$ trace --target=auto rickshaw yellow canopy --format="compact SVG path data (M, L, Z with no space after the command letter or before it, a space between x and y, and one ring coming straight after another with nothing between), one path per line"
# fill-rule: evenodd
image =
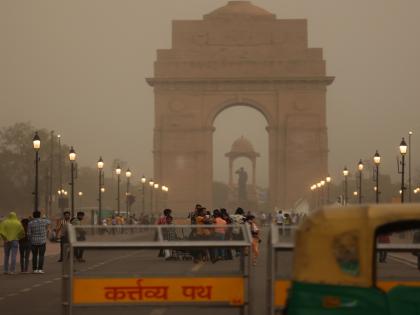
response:
M338 207L328 207L312 212L296 231L293 268L293 280L303 282L369 287L374 285L373 280L374 271L373 266L375 257L374 253L375 241L375 234L378 228L385 225L405 221L420 221L420 204L385 204L377 205L369 205Z

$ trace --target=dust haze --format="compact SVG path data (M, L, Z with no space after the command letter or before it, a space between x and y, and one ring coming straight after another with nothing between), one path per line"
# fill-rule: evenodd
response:
M132 0L12 1L0 0L0 127L9 126L16 122L29 121L38 128L52 129L61 134L65 143L74 146L78 153L79 164L94 167L100 154L108 164L116 157L127 162L137 179L143 174L152 176L152 149L154 118L153 90L144 79L153 76L153 63L156 59L156 49L171 47L171 20L201 19L203 15L228 3L220 0ZM359 0L347 1L325 0L254 0L254 4L276 14L279 19L304 18L308 20L309 46L323 48L327 67L327 75L336 77L327 94L329 149L329 169L333 178L339 176L344 164L354 171L360 158L370 159L377 148L381 154L385 172L397 177L395 158L401 138L413 130L413 169L419 168L420 150L420 96L420 43L417 38L420 27L420 2L416 0ZM235 107L219 114L215 122L215 179L227 182L228 175L226 154L235 139L244 134L259 152L257 184L267 187L268 175L266 122L261 114L249 108Z

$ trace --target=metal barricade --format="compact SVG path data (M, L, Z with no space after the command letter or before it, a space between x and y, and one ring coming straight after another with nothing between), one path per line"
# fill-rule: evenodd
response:
M68 242L64 247L63 278L63 314L97 314L106 310L106 315L111 313L138 314L139 308L150 309L158 308L183 309L199 308L201 315L207 314L206 310L213 312L215 307L243 315L249 315L251 307L251 268L252 264L251 253L252 238L247 225L235 226L202 225L112 226L77 226L67 225Z
M267 296L268 314L273 315L282 314L285 308L286 304L288 290L291 284L291 278L294 243L294 227L287 228L272 223L268 241L269 245L267 264L267 284L269 293ZM376 246L376 253L379 258L381 252L385 252L395 261L399 261L404 265L411 266L414 270L420 269L420 244L404 243L378 243ZM386 292L397 285L414 286L420 286L420 273L403 275L394 275L390 278L387 271L391 266L378 262L371 268L377 268L375 272L377 276L376 286ZM419 257L410 262L397 255L403 253L409 256ZM397 240L402 237L396 233L393 239Z
M290 285L292 255L294 244L294 237L295 227L290 226L286 227L283 225L272 224L268 240L268 247L267 269L268 299L268 314L272 315L281 313L285 305L287 294L287 290ZM280 262L279 253L285 254L283 258L284 262ZM283 268L282 273L278 272Z

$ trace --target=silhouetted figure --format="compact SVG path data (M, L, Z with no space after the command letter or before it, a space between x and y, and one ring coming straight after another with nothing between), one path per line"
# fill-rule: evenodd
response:
M242 167L234 173L238 174L238 197L239 201L246 201L247 199L247 185L248 175L246 171L245 171L243 167Z

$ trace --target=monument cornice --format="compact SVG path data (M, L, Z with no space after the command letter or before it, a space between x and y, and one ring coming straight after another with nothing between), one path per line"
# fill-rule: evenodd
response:
M206 85L213 84L211 85L230 84L262 84L260 83L269 84L282 84L286 85L293 84L291 85L300 84L308 84L328 86L334 81L335 77L331 76L302 76L294 77L287 76L283 77L252 77L246 78L242 77L220 78L177 78L173 77L163 78L162 77L146 78L147 83L151 86L156 87L160 86L177 85Z

